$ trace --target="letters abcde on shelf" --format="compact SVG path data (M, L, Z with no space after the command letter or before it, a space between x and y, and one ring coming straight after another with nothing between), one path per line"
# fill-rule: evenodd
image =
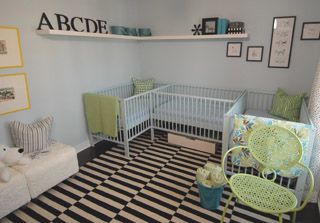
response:
M108 34L107 25L107 21L103 20L99 20L99 19L95 20L87 18L77 17L72 17L70 20L66 15L55 13L57 24L58 30L64 30L68 31L72 30L77 32L81 32L98 33ZM50 29L54 30L54 27L45 13L43 12L37 29L42 31L43 26L47 26Z

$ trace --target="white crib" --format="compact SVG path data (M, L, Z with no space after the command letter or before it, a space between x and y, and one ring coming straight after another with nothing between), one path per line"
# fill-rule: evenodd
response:
M124 150L127 157L129 156L129 142L136 137L145 132L151 128L150 99L151 94L152 90L138 95L133 95L134 85L131 83L121 85L104 89L93 93L104 95L113 96L119 97L120 111L120 115L117 120L118 133L117 137L113 137L107 136L101 133L96 133L94 134L89 131L89 138L91 146L94 146L97 141L105 140L119 144L124 145ZM166 86L166 84L154 83L154 89L160 89Z
M268 118L273 119L280 119L270 115L268 113L272 106L274 94L269 92L245 91L237 100L233 105L231 109L224 115L223 137L222 148L222 158L227 151L231 147L230 142L234 127L234 118L236 114L244 114L252 116ZM281 185L289 188L293 190L297 197L299 204L303 198L304 190L306 183L306 179L307 175L306 173L298 178L288 178L280 177L278 180ZM305 100L303 101L300 113L300 122L314 127L313 123L308 113L307 104ZM306 156L305 164L309 166L311 155L312 155L313 143L315 136L315 132L312 132L309 137L309 147ZM229 170L236 171L240 171L239 167L236 166L229 162ZM253 171L243 167L242 172Z
M153 110L151 114L152 124L152 129L158 129L177 133L210 141L222 142L223 121L224 115L233 105L237 98L244 94L244 91L210 88L173 84L162 88L152 91L151 96L151 106Z

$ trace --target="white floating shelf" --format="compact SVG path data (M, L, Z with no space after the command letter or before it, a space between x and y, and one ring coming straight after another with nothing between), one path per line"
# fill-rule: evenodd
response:
M91 37L95 38L118 39L128 40L145 41L169 40L219 40L227 39L225 40L232 39L246 39L250 36L247 33L243 34L229 34L207 35L200 35L196 36L192 35L187 35L165 36L152 36L148 37L130 36L121 35L109 34L94 33L82 32L69 31L55 30L36 30L36 33L40 35L65 36Z

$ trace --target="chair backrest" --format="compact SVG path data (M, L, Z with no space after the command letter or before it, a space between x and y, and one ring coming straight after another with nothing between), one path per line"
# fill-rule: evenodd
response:
M278 170L285 170L290 168L296 165L300 160L302 156L302 145L299 139L294 133L287 129L276 125L267 126L256 129L251 133L248 142L248 146L253 157L265 167Z

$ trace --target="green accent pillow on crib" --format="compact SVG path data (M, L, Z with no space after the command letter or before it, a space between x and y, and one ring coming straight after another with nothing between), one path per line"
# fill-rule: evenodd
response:
M132 79L134 86L134 95L140 94L148 91L153 89L154 87L154 79L140 80L133 78Z
M286 92L279 88L274 96L272 108L269 112L272 115L280 117L286 119L290 121L299 121L302 102L305 95L304 93L297 95L293 96L289 96Z

